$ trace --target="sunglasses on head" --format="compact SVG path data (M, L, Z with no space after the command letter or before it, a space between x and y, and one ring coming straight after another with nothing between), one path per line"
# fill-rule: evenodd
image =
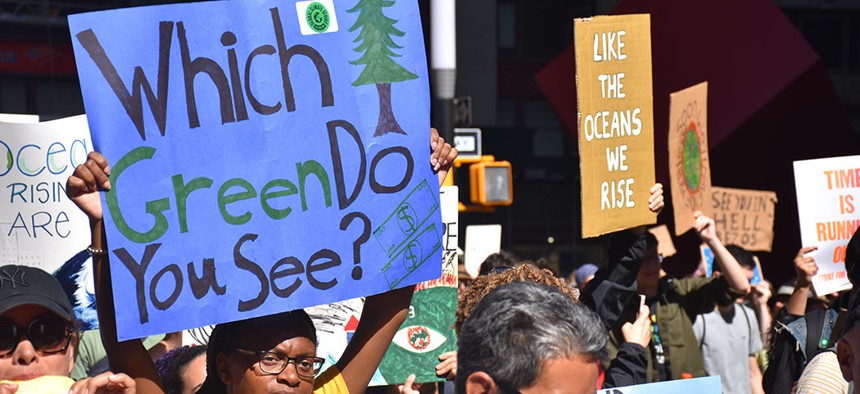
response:
M45 314L35 318L25 327L18 326L9 317L0 317L0 357L4 357L14 352L23 338L29 340L35 350L43 354L51 354L63 352L68 348L74 331L70 322L52 314Z

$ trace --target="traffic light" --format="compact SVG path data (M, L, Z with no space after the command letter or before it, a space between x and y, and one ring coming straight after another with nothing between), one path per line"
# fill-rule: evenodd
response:
M459 168L465 166L469 166L469 190L471 205L464 205L461 201L459 209L462 212L492 212L496 206L502 206L511 205L513 201L512 167L509 161L496 161L493 155L482 155L481 138L481 129L475 128L459 128L454 130L454 144L460 154L454 163L454 168ZM454 177L450 175L445 179L443 185L454 185Z
M494 156L482 156L480 161L470 165L469 169L470 177L470 185L471 203L486 206L500 206L511 205L513 201L512 172L511 164L507 161L495 161Z

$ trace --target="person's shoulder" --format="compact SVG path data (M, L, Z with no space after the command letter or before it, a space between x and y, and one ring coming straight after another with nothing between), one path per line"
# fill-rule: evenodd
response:
M338 369L336 365L332 365L317 377L314 381L314 387L313 394L348 394L349 391L341 373Z
M672 288L680 294L683 295L705 286L715 280L714 278L686 277L684 278L666 278L665 280L669 288Z

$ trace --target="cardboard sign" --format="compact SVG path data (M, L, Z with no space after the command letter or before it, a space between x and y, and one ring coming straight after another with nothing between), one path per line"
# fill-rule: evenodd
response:
M478 277L481 265L486 258L491 255L497 253L501 250L501 243L502 225L471 225L466 227L465 264L466 269L470 277L474 278Z
M773 227L775 207L777 197L775 192L711 187L711 203L712 213L716 226L715 230L719 239L726 245L734 244L750 251L771 251L774 232Z
M678 252L675 247L670 233L666 225L660 225L648 229L649 232L654 235L658 242L658 253L664 257L669 257L674 255Z
M93 146L84 115L42 123L0 123L0 187L5 201L0 210L0 265L15 264L38 267L51 273L89 245L90 241L89 220L65 194L67 178L73 173L76 166L84 163Z
M655 181L653 133L653 112L650 19L650 15L625 15L574 19L575 38L579 152L580 157L582 216L582 237L587 238L636 226L656 223L656 216L648 208L649 191Z
M860 212L857 208L860 201L860 156L841 157L798 161L794 161L794 172L802 246L817 246L818 250L810 253L818 266L818 274L813 277L813 285L817 294L822 295L852 288L844 267L846 246L860 224Z
M704 267L704 273L706 277L710 277L713 275L713 271L715 256L712 250L707 246L703 244L700 244L700 251L701 263ZM763 276L760 263L757 256L753 256L755 262L755 266L753 269L753 276L750 280L750 284L754 286L762 282Z
M700 378L687 379L630 386L615 388L598 390L596 394L655 394L678 393L716 394L721 394L721 378L718 376L712 376Z
M456 350L456 335L452 328L457 304L457 263L458 194L456 185L441 187L441 201L442 219L445 225L445 249L442 265L442 274L440 278L418 284L406 319L397 332L371 382L371 386L402 384L410 374L416 374L416 382L429 382L445 380L435 375L435 367L439 362L438 357L445 352ZM334 365L341 356L359 323L363 306L363 299L355 299L306 309L316 325L320 345L317 352L322 357L326 358L326 364Z
M707 126L707 81L689 88L670 94L669 135L668 139L671 194L675 226L675 235L680 236L695 226L694 212L700 211L711 217L711 206L709 201L711 184L708 149Z
M291 4L269 0L257 2L208 2L133 8L73 15L69 19L84 101L96 146L110 162L112 188L103 198L116 303L118 326L120 340L247 318L387 291L440 276L442 226L439 211L437 178L429 166L429 97L426 61L417 2L377 3L320 1Z

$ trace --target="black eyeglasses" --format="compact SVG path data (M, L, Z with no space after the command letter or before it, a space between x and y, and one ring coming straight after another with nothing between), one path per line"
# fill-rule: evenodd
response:
M266 374L279 374L286 369L287 365L291 362L294 364L298 375L302 377L313 378L320 370L325 360L319 357L302 356L298 357L290 357L283 354L269 351L254 351L238 348L231 349L246 354L251 354L257 356L260 370Z
M71 323L53 314L45 314L34 319L25 327L18 326L8 317L0 318L0 357L4 357L14 352L22 338L27 338L36 350L44 354L53 354L63 352L69 347L74 331Z

